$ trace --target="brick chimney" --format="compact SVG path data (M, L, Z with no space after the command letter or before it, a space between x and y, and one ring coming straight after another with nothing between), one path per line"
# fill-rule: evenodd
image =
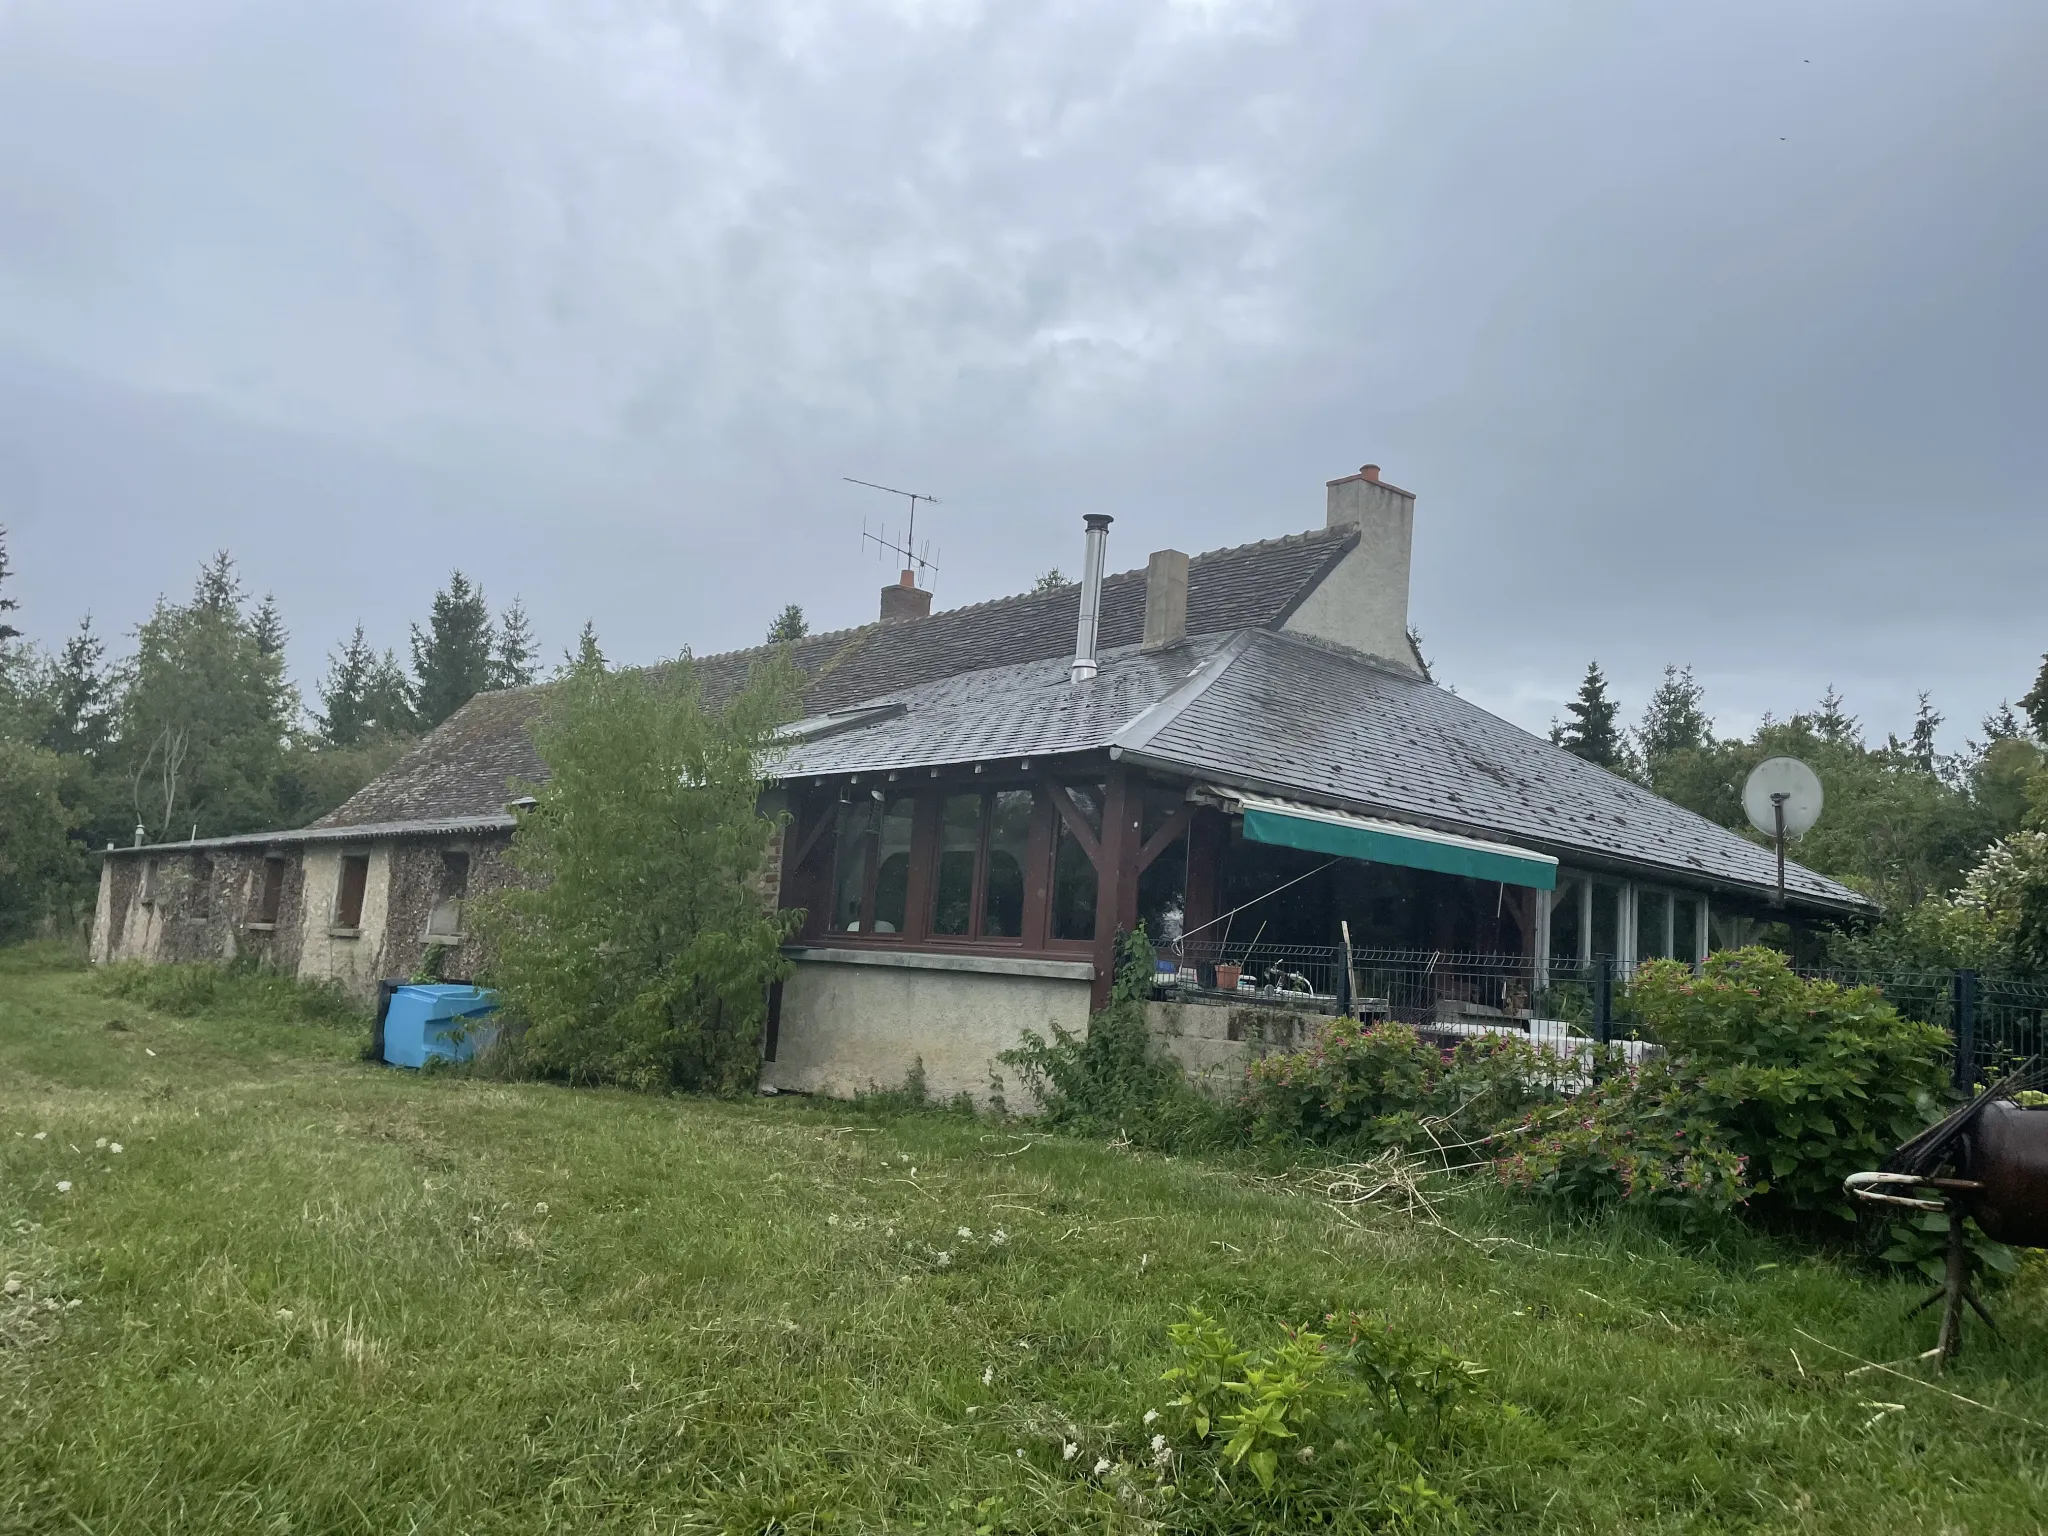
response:
M1142 649L1149 651L1162 649L1186 638L1189 558L1184 552L1170 549L1153 552L1148 561Z
M907 569L900 573L898 583L881 589L880 622L885 625L906 622L928 616L931 610L932 596L931 591L915 586L915 571Z

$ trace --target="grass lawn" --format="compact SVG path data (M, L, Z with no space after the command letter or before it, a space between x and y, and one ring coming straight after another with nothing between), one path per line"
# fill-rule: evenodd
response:
M1090 1481L1094 1461L1141 1453L1172 1323L1198 1302L1249 1343L1334 1310L1365 1309L1486 1365L1490 1389L1527 1411L1471 1436L1432 1467L1473 1531L2037 1531L2048 1521L2048 1296L2033 1278L1995 1298L2006 1342L1971 1331L1967 1358L1942 1384L1985 1407L1880 1372L1844 1375L1854 1359L1896 1361L1931 1343L1932 1319L1905 1317L1921 1290L1737 1232L1687 1241L1635 1218L1575 1225L1486 1187L1456 1195L1444 1230L1389 1213L1355 1226L1315 1198L1262 1186L1238 1168L1013 1135L1012 1128L937 1115L881 1116L789 1099L728 1104L404 1074L360 1062L362 1031L241 1004L174 1019L106 994L92 975L35 948L0 952L0 1272L15 1289L0 1297L0 1531L393 1531L1138 1530L1146 1525Z

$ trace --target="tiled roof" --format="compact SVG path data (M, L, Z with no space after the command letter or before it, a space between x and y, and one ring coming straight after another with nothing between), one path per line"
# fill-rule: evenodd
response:
M1508 723L1436 685L1352 653L1270 631L1246 630L1227 636L1208 636L1154 655L1129 647L1103 655L1100 677L1079 687L1068 682L1064 660L997 668L887 695L902 711L793 748L779 769L788 778L881 771L1102 749L1197 781L1210 780L1531 846L1575 862L1666 872L1675 881L1771 888L1776 868L1770 851ZM1806 901L1838 908L1866 908L1865 898L1835 882L1788 862L1787 892Z
M1134 760L1469 832L1526 841L1546 851L1672 871L1674 875L1764 888L1775 886L1775 855L1755 843L1506 722L1434 684L1295 636L1251 634L1235 658L1169 714L1121 734L1117 742ZM1864 908L1867 900L1841 884L1787 862L1787 892L1830 905Z
M999 599L892 625L872 625L810 637L791 646L791 658L807 678L806 707L819 713L954 676L1014 663L1069 658L1076 634L1080 588L1073 586ZM537 781L546 775L528 733L547 691L539 686L477 696L384 774L316 825L334 826L497 813L510 795L509 780ZM1194 636L1278 623L1357 540L1355 529L1319 530L1195 556L1189 566L1188 626ZM1101 650L1135 644L1142 638L1146 575L1142 569L1105 577L1098 633ZM764 646L696 659L706 698L729 698L773 648Z
M1069 682L1069 658L1064 656L980 671L885 695L904 708L869 723L796 745L774 766L778 775L793 779L819 774L865 773L920 767L1049 756L1105 748L1128 724L1172 695L1234 642L1230 636L1211 634L1151 654L1130 646L1102 655L1099 676L1081 686Z

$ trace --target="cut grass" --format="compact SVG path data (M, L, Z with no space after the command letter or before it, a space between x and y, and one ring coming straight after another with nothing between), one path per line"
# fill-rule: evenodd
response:
M1495 1531L2021 1531L2048 1519L2048 1430L2048 1315L2031 1283L1997 1298L2004 1343L1973 1329L1965 1362L1941 1384L1990 1408L1872 1371L1853 1376L1808 1334L1862 1360L1897 1361L1930 1343L1929 1319L1905 1316L1920 1292L1731 1228L1687 1241L1637 1218L1571 1223L1483 1186L1452 1197L1448 1232L1390 1215L1356 1228L1319 1201L1261 1186L1227 1164L1140 1156L944 1115L887 1115L789 1100L728 1104L402 1074L358 1061L365 1031L350 1019L296 1024L238 991L193 1018L155 1012L47 952L0 954L0 1266L22 1289L0 1299L0 1531L327 1530L972 1530L981 1500L1007 1530L1116 1530L1084 1475L1097 1456L1133 1453L1168 1355L1164 1328L1197 1302L1248 1343L1334 1310L1369 1309L1479 1361L1528 1418L1477 1434L1436 1469L1472 1529Z

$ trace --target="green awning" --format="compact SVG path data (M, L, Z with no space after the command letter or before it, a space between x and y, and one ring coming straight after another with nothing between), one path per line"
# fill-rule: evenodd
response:
M1474 839L1371 817L1247 794L1232 794L1242 808L1244 834L1248 839L1286 847L1547 890L1556 888L1558 861L1553 857L1515 846Z

